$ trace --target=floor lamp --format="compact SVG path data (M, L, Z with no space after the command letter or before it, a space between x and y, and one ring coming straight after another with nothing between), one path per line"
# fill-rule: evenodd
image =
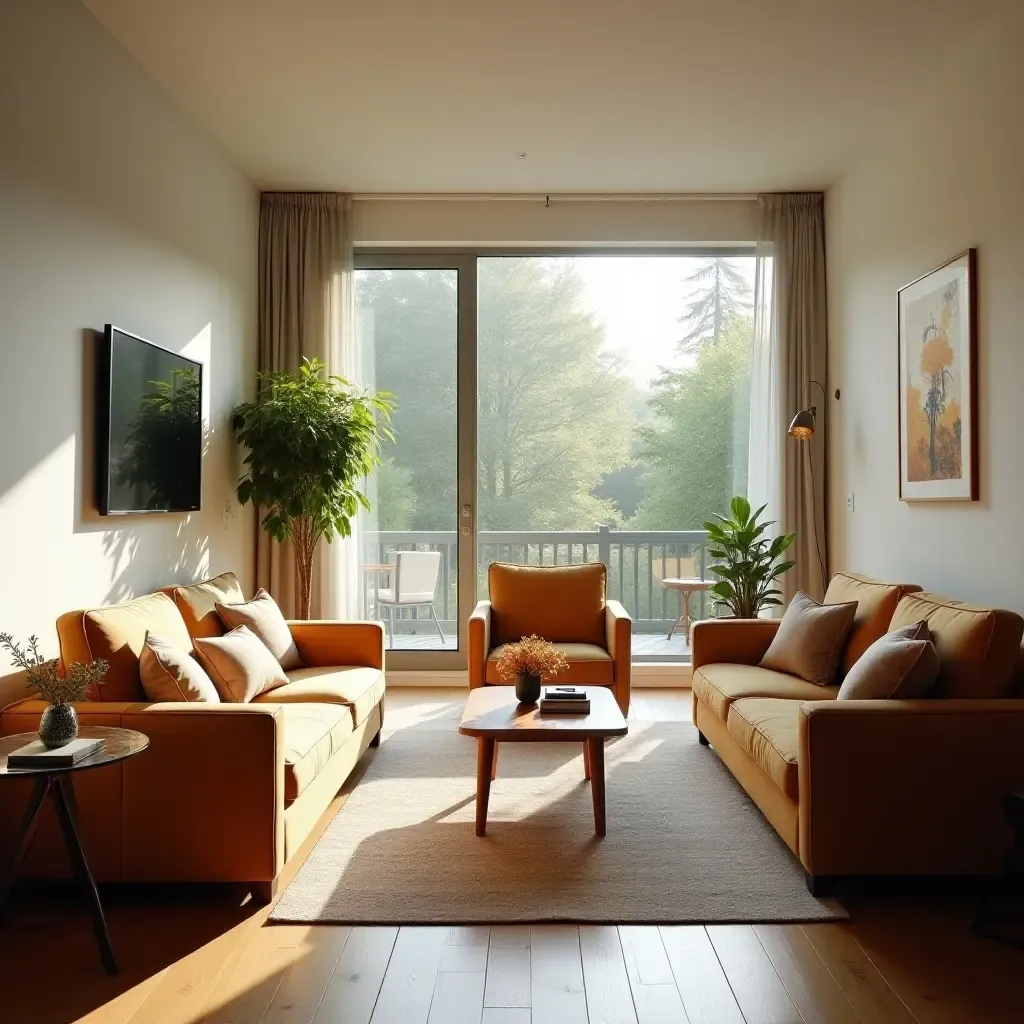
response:
M797 413L791 421L788 431L788 436L799 441L809 441L815 436L816 430L817 408L812 404ZM818 535L816 509L812 507L812 527L822 580L823 590L827 589L826 571ZM812 504L816 493L814 476L813 453L809 453L810 474L812 487ZM808 392L811 385L817 385L822 392L827 414L827 396L822 385L817 380L809 380L808 385Z

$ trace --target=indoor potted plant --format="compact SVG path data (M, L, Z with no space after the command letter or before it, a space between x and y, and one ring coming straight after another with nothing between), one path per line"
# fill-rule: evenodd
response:
M534 703L540 699L542 678L555 676L568 668L568 662L564 654L547 641L534 634L504 646L497 663L498 675L505 680L514 680L516 696L521 703Z
M744 497L732 497L729 517L715 515L717 521L704 523L710 546L709 554L717 563L709 566L710 571L721 578L708 589L716 598L716 604L728 608L732 616L738 618L756 618L763 608L781 605L780 590L774 585L776 580L796 564L792 561L780 561L782 555L796 539L796 533L782 534L773 538L764 535L774 521L758 522L765 505L752 514L750 504Z
M257 400L241 404L233 411L232 424L237 441L249 451L244 461L246 472L237 487L238 502L258 505L262 513L261 527L277 542L292 540L299 585L298 617L309 618L312 571L315 552L321 537L330 542L335 535L351 536L351 521L360 506L369 511L370 503L361 489L365 477L380 463L380 450L383 439L395 440L389 428L394 399L387 392L363 393L341 377L325 375L321 361L305 359L297 372L259 372Z
M27 652L9 633L0 633L0 647L8 652L14 664L25 672L29 683L49 705L42 714L38 732L41 741L49 750L61 746L76 738L78 733L78 719L73 703L87 701L89 686L102 684L109 664L101 658L88 663L77 662L68 666L66 676L59 675L59 662L55 659L47 660L39 653L37 636L29 636Z

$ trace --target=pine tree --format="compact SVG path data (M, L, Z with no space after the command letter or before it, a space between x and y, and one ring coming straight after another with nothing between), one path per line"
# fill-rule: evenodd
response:
M752 304L750 287L740 272L728 258L714 256L703 263L682 283L695 286L699 289L679 320L686 332L678 345L682 353L692 353L707 343L718 343L726 325L736 318L749 315Z

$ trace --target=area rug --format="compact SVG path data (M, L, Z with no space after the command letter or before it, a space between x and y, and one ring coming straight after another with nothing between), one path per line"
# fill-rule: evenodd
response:
M492 784L486 837L474 835L476 743L454 731L411 727L385 739L365 773L271 913L271 921L283 923L380 924L438 924L572 922L646 924L811 921L842 919L848 916L838 903L809 895L799 864L710 748L698 746L696 729L686 723L638 723L607 747L607 837L595 838L589 784L583 780L582 748L572 744L520 743L500 745L499 778Z

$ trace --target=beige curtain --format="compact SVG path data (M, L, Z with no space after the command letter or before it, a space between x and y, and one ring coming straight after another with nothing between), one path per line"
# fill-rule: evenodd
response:
M341 372L345 346L351 344L352 292L351 197L338 194L264 193L261 198L259 245L259 367L265 371L297 370L303 358L319 358L332 374ZM295 615L298 589L291 544L277 544L260 530L257 545L257 583L269 590L288 616ZM321 544L312 586L311 616L315 618L337 614L331 545Z
M754 355L752 379L750 501L765 504L782 531L798 533L789 555L798 563L782 580L783 597L787 602L798 589L820 600L827 584L827 567L825 443L828 420L827 400L813 381L819 382L827 392L827 341L823 195L811 194L768 194L758 197L758 260ZM812 441L798 441L787 437L788 424L797 411L810 405L817 407L817 429Z

